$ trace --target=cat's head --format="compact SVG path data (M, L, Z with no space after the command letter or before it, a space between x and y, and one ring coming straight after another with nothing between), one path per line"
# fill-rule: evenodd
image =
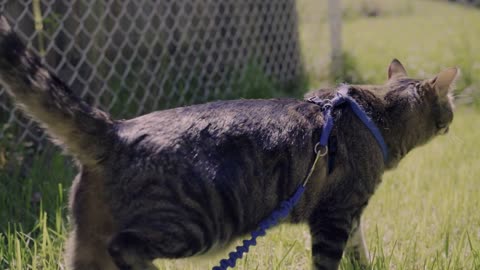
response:
M452 93L455 81L459 74L459 68L449 68L442 71L435 76L431 78L423 80L408 78L406 70L398 60L394 59L389 66L388 71L388 80L386 84L387 91L384 96L385 106L385 115L387 119L387 124L384 131L391 154L391 164L387 164L387 167L393 167L408 152L415 147L424 144L437 135L446 134L453 119L453 110L454 106Z

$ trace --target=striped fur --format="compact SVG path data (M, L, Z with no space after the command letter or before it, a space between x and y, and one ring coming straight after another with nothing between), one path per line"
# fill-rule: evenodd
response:
M107 114L89 106L78 98L58 79L43 66L36 56L27 50L2 17L0 21L0 80L21 107L43 125L48 133L79 161L80 172L74 181L70 196L70 209L72 216L72 229L67 245L66 261L68 269L79 270L155 269L151 261L156 258L183 258L219 250L235 239L251 231L283 200L289 197L303 180L314 160L314 146L319 139L324 121L319 107L303 100L287 99L223 101L156 112L129 120L112 120ZM331 135L337 146L335 166L331 174L327 174L327 158L320 161L302 199L285 222L309 224L312 237L312 260L314 269L337 269L345 249L364 265L368 264L368 255L361 231L360 216L379 183L385 169L393 168L407 152L445 130L453 118L451 102L443 89L454 72L440 73L436 79L422 81L405 79L397 62L391 72L391 79L384 86L349 86L349 94L357 100L379 126L390 149L390 158L385 165L381 151L372 135L348 108L340 108L334 112L336 123ZM322 90L311 93L325 98L332 95L332 90Z

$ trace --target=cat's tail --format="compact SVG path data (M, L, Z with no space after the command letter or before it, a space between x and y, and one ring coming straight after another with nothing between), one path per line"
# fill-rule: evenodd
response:
M90 106L74 94L69 87L43 66L38 56L28 49L12 30L5 17L0 13L0 81L10 95L14 97L18 105L33 118L39 121L56 143L60 144L71 154L78 158L82 164L95 166L105 158L115 139L113 128L113 120L104 112Z

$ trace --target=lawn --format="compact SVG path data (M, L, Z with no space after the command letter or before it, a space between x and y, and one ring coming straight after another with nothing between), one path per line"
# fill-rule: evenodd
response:
M373 258L372 269L480 269L480 165L480 110L472 105L457 108L454 122L449 133L410 153L397 169L386 174L383 182L372 199L364 216L367 241ZM480 80L480 37L480 10L436 1L372 1L379 5L380 17L362 17L358 11L363 8L354 0L346 1L344 32L345 50L349 55L353 71L365 82L381 83L385 80L387 64L395 57L400 59L412 76L420 77L431 76L446 66L460 66L463 76L459 83L460 88L470 87L467 97L458 92L464 102L471 103ZM40 156L34 160L32 168L26 176L8 172L0 171L0 269L38 269L49 270L64 269L61 253L67 230L66 205L69 185L74 174L71 163L57 154ZM271 230L238 265L237 269L308 269L310 262L310 239L307 227L283 225ZM326 84L329 51L325 1L311 0L298 0L300 31L299 35L312 88ZM158 269L207 269L215 264L231 250L215 257L201 260L157 261ZM344 260L341 269L355 269ZM36 192L42 196L40 201Z

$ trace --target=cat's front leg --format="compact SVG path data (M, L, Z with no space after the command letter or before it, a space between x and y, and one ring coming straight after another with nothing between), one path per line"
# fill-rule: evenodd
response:
M309 223L312 239L312 269L317 270L334 270L338 269L351 229L351 221L348 215L335 214L327 216L323 215L314 215L310 218Z
M358 264L363 267L367 267L370 263L370 259L368 249L364 238L362 224L360 217L353 221L352 229L346 248L346 255L349 259L354 261Z

